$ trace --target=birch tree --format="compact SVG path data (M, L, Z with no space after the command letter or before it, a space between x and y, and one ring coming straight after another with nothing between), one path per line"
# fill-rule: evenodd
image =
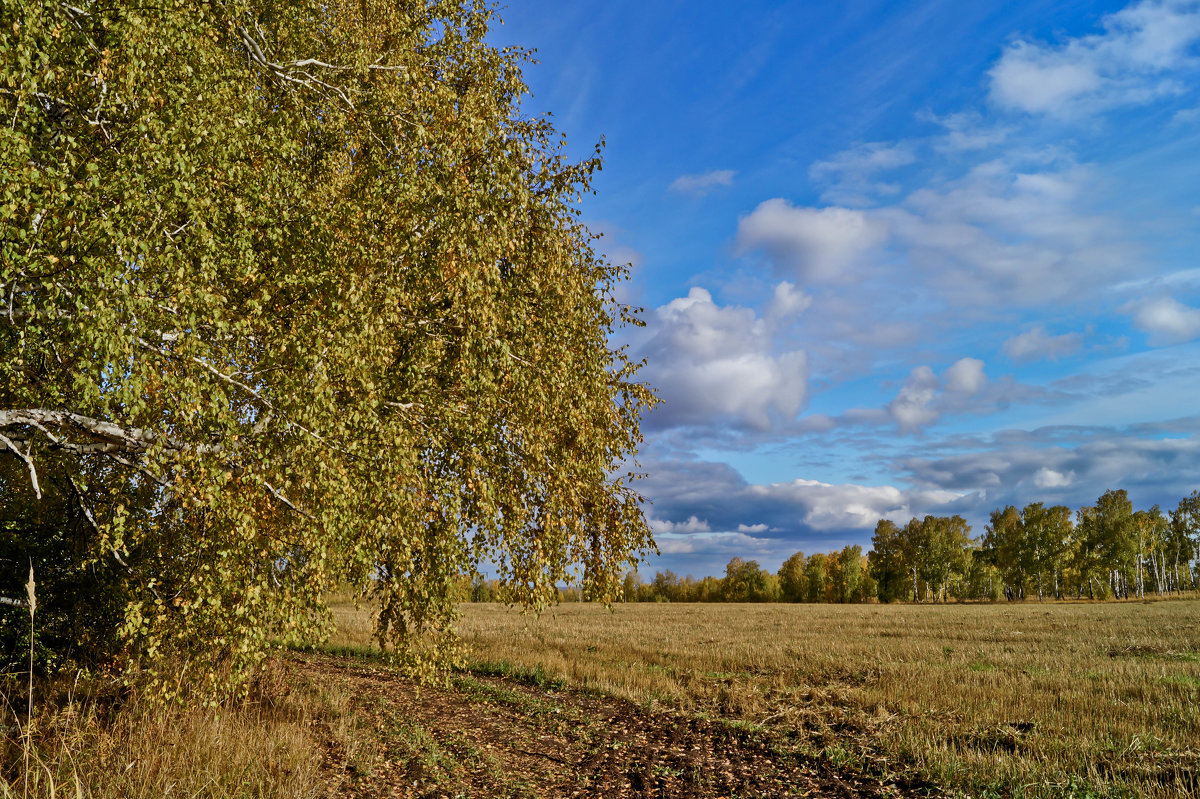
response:
M634 315L612 299L624 271L597 254L577 207L600 160L568 161L549 121L521 115L523 53L496 49L484 40L493 12L480 2L222 0L137 4L120 0L11 0L0 9L0 444L6 458L4 506L41 506L43 532L68 521L82 538L67 571L97 575L79 601L109 601L99 585L115 581L120 610L106 648L152 664L165 651L216 650L236 665L252 663L272 641L300 641L320 627L322 590L345 582L379 602L378 635L418 671L445 661L455 581L488 559L518 601L551 602L557 582L580 582L590 597L615 596L630 555L652 544L624 467L639 442L638 416L652 397L608 335ZM34 535L25 552L5 553L50 570L67 556Z

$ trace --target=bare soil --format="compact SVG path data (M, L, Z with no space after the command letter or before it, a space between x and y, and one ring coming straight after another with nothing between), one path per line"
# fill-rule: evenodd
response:
M324 685L336 681L353 697L352 709L358 725L346 742L327 731L325 764L331 799L381 799L385 797L658 797L874 797L935 796L940 793L929 784L889 781L850 772L802 752L796 741L781 733L666 711L651 711L623 700L500 676L459 674L445 687L417 686L380 663L307 654L296 664L308 678Z

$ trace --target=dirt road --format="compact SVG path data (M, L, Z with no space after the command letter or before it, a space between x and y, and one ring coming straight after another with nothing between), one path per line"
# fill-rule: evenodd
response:
M459 674L445 688L417 687L383 665L334 657L304 656L297 665L314 681L336 685L350 695L357 726L348 746L329 735L326 761L331 797L362 799L393 797L728 797L890 797L935 795L929 786L889 783L841 772L829 764L801 755L785 735L667 712L649 712L623 700L584 693L549 684L532 684L505 677Z

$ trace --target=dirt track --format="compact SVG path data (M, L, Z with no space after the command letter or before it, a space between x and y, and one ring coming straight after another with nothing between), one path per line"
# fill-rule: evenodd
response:
M298 665L313 681L338 681L350 692L359 721L353 753L330 738L325 765L330 781L330 798L379 799L386 797L838 797L929 796L928 786L886 784L869 778L840 773L829 764L801 756L783 737L712 721L663 712L649 712L621 700L546 686L528 685L505 677L460 675L449 688L417 688L382 665L329 657L307 656Z

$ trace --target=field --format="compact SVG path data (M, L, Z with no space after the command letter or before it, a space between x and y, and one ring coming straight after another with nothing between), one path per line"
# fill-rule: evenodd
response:
M606 608L566 603L534 619L498 605L467 605L460 629L469 646L476 673L524 675L630 701L641 708L748 729L856 775L925 779L945 788L977 795L1180 797L1200 794L1200 600L1131 603L904 606L632 604ZM360 647L368 642L369 614L344 606L336 608L339 630L335 644Z
M949 605L760 605L632 604L612 608L566 603L535 618L496 604L466 605L460 626L470 663L438 685L415 685L386 664L370 643L371 612L336 603L337 632L331 641L306 652L284 653L255 685L248 704L161 707L131 699L116 706L88 696L89 687L69 680L57 700L42 688L31 767L22 768L21 729L7 721L0 796L147 799L169 796L300 799L624 797L843 797L954 796L991 797L1200 797L1200 599L1142 603Z

